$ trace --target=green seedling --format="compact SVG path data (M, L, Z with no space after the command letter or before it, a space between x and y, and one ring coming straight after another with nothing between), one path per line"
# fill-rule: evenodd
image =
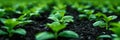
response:
M59 0L55 0L56 4L56 6L52 7L56 10L65 10L66 9L66 5L62 2L64 1Z
M60 10L60 11L55 12L57 13L52 13L48 18L56 22L66 23L67 22L73 22L74 21L72 16L64 16L65 14L65 12Z
M59 31L65 28L66 28L67 22L73 22L73 17L71 16L64 16L64 13L58 12L54 14L51 14L49 17L50 20L51 18L54 22L46 24L50 27L48 28L51 28L54 33L46 32L38 33L40 34L36 35L36 39L39 40L46 40L51 38L55 38L57 40L58 36L64 37L77 38L79 37L78 34L72 31L66 30L67 31L63 31L59 33ZM45 37L42 36L47 36L47 38Z
M120 27L120 22L111 22L110 25L113 26L113 27L108 30L110 30L114 32L116 34L106 35L101 35L97 38L112 38L112 40L120 40L120 31L119 33Z
M119 33L120 27L120 22L114 22L109 24L113 26L113 27L109 29L112 31L117 35L113 40L120 40L120 31Z
M33 21L31 20L27 20L30 18L26 17L27 15L28 14L24 14L17 18L17 21L20 21L22 26L23 26Z
M97 26L103 28L104 27L106 23L105 22L101 20L102 21L97 21L92 24L94 25L92 26L97 27Z
M3 29L4 27L7 31L8 32L1 30L0 31L0 35L9 35L9 37L12 37L14 33L22 35L25 35L26 33L26 31L24 29L20 28L19 28L15 30L14 31L14 26L15 28L17 24L18 25L22 22L18 21L16 20L18 19L13 19L15 18L11 19L1 19L1 23L2 21L5 26L2 26Z
M108 38L114 40L114 37L116 40L117 35L115 34L106 35L108 34L104 35L101 35L97 37L97 40L100 40L102 38Z
M79 17L81 19L86 18L90 20L95 20L96 18L95 14L93 14L94 12L94 10L84 10L84 14L80 14Z
M74 5L72 2L72 8L74 8L78 10L80 12L82 12L82 10L86 9L91 7L91 5L87 4L89 5L80 5L79 2L75 2Z
M97 22L93 23L93 26L102 26L106 27L107 30L109 27L109 22L112 20L116 19L118 17L114 15L110 16L107 17L106 15L101 13L96 13L98 14L94 14L97 16L98 20L102 20L100 21L95 21ZM105 21L102 21L103 20Z

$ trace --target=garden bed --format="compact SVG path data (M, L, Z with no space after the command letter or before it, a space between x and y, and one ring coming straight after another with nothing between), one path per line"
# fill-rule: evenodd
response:
M13 6L11 5L6 5L4 8L4 3L1 7L0 5L0 10L6 9L4 11L0 11L0 13L4 13L4 14L5 15L1 16L2 14L0 14L0 21L1 19L0 26L1 26L0 30L5 31L5 33L9 33L7 34L2 34L2 32L0 31L2 35L0 35L0 40L36 40L36 35L40 33L45 32L55 33L55 31L50 27L48 26L54 22L59 22L53 19L48 18L53 16L51 16L50 15L54 14L52 15L57 15L57 11L59 15L60 12L65 13L64 16L72 16L73 21L71 19L68 23L68 21L64 22L64 19L61 23L62 18L60 21L61 25L62 23L62 22L66 24L66 27L58 31L58 34L66 30L74 31L73 32L77 35L72 35L72 36L70 35L70 38L59 36L57 36L57 39L53 38L47 39L50 40L114 40L112 39L115 38L111 35L111 34L115 34L117 33L111 30L109 30L109 29L115 27L110 25L111 22L116 22L120 21L119 10L116 9L114 7L114 5L112 5L113 10L109 8L108 8L110 6L108 5L107 4L108 7L107 7L103 5L105 4L102 4L103 6L100 6L107 9L100 10L102 9L96 9L98 6L99 5L95 6L94 4L90 4L85 2L86 3L80 3L80 5L78 1L78 5L75 4L70 4L68 1L66 4L62 3L63 2L57 4L56 2L58 1L55 1L56 4L53 3L55 2L50 1L52 2L47 2L39 5L39 3L35 3L28 5L29 4L16 7L16 9L10 9L13 7L7 7L9 6ZM26 34L24 35L19 35L22 33L18 33L22 31L19 31L15 33L14 32L12 36L7 36L11 34L10 33L8 30L11 30L9 29L3 28L3 26L7 26L6 24L5 23L7 19L19 18L23 15L26 15L22 17L27 19L23 20L25 19L22 20L18 19L15 21L20 21L21 23L22 24L14 25L16 26L12 29L15 30L20 29L18 28L24 29ZM95 19L89 18L91 16L87 14L84 14L88 12L91 13L91 10L95 10L92 13L93 16L98 14L100 15L101 13L105 15L106 15L106 17L113 15L117 16L117 18L116 19L112 19L107 23L109 23L108 25L108 29L105 29L107 28L106 25L103 25L100 27L98 26L102 24L98 24L97 27L93 25L95 22L101 20L99 21L104 21L103 24L107 20L102 19L105 17L102 17L99 19L100 18L96 16L96 18ZM112 38L107 37L109 36L102 37L99 38L99 36L103 35L109 35L114 38ZM83 14L88 16L84 17L84 16L81 17L79 16ZM25 25L23 25L26 21L26 20L30 20L32 21L28 21ZM40 12L37 12L37 17L36 14L34 16L34 12L35 12L38 11ZM89 5L91 7L85 8L85 7ZM62 5L62 7L57 6L56 5ZM74 36L79 38L71 38L71 37L75 37ZM76 6L81 5L84 7L79 6L79 7ZM83 12L84 10L89 10L84 12ZM42 40L47 40L45 39L39 39ZM39 10L36 10L37 7ZM108 11L112 11L113 12L108 12ZM37 6L35 5L33 4L37 4ZM7 22L11 22L13 21L9 21ZM8 26L10 25L12 24L12 23L8 25ZM57 7L55 8L54 6L55 6ZM54 16L54 17L58 17L56 16ZM33 8L36 7L35 9ZM116 10L117 10L118 11L114 11ZM70 2L72 3L72 1ZM76 1L75 3L77 3ZM64 6L65 4L65 8ZM41 9L39 9L40 7ZM3 20L4 18L4 22ZM100 20L98 20L96 19L98 19ZM70 22L71 20L72 22ZM47 36L46 34L45 36ZM73 7L74 6L76 7ZM55 10L55 13L54 11ZM17 11L19 12L16 12Z

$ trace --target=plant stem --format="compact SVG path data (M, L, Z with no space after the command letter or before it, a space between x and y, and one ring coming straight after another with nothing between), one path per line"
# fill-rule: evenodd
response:
M56 34L59 32L55 32L55 40L57 40L58 35Z
M106 30L109 30L108 22L106 22Z
M13 36L12 35L12 31L10 30L8 30L9 37Z
M10 38L13 34L12 31L12 27L10 27L7 29L9 36Z

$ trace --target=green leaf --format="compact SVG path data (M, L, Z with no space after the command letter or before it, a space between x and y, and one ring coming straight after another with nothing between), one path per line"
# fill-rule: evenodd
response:
M27 13L22 15L16 20L25 20L26 18L24 17L28 14Z
M64 17L65 12L64 12L60 10L61 11L56 11L56 12L51 14L48 18L54 21L55 21L59 22L62 18L63 17Z
M15 33L22 35L26 35L26 31L23 29L19 28L19 29L12 31Z
M76 33L72 31L67 30L62 32L61 33L60 31L59 36L64 37L75 38L79 38L79 35Z
M54 38L54 34L47 32L41 32L43 33L39 33L35 36L36 38L36 40L45 40L49 39Z
M5 20L5 18L0 18L0 20L3 24Z
M95 27L97 26L101 27L105 27L106 23L103 21L97 21L93 23L94 28Z
M58 22L54 22L50 24L46 24L55 32L57 32L65 28L66 26L66 24L61 24Z
M73 22L73 17L71 16L64 16L61 20L61 22Z
M115 34L111 34L111 36L115 38L116 37L117 37L119 36Z
M89 15L90 15L95 11L93 10L84 10L85 13Z
M109 21L113 20L117 18L117 16L113 15L108 17L107 16L108 21Z
M118 38L113 38L113 40L120 40L120 38L116 37Z
M60 15L62 18L64 16L66 11L64 10L59 10L59 12L58 10L56 14Z
M110 28L110 30L112 30L119 38L120 36L120 32L117 30L120 30L120 23L118 22L114 22L109 24L114 27Z
M20 23L20 22L15 19L6 19L4 22L5 26L13 28L14 27Z
M89 16L89 19L96 19L96 16L93 14Z
M50 17L47 18L50 19L54 21L58 21L59 23L59 19L58 19L54 16Z
M117 34L119 38L120 36L120 32L117 30L120 30L120 27L114 27L109 29L111 30L116 34Z
M0 35L4 35L9 34L7 32L0 30Z
M99 36L97 37L99 38L113 38L109 35L101 35Z
M84 18L88 16L85 14L80 14L79 16L80 18Z
M108 17L104 14L99 12L95 14L98 18L103 17L104 19Z
M20 21L20 24L24 25L29 23L33 21L31 20L23 20L25 21Z
M111 22L110 25L116 27L120 27L120 23L119 22L115 23L117 22Z

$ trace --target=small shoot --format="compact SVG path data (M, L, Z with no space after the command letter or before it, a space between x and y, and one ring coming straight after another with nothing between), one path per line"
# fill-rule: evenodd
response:
M100 19L105 20L100 22L101 21L95 21L97 22L93 23L93 26L96 26L97 25L97 26L104 25L104 28L105 26L108 31L109 29L109 22L117 18L117 16L116 15L112 15L107 17L106 15L101 13L96 13L98 14L95 14L99 20L102 20ZM100 24L98 25L96 24ZM103 17L103 18L102 19L102 17ZM102 25L102 23L103 23L103 24Z
M2 26L3 29L4 27L7 31L7 32L0 30L0 34L2 35L3 34L7 35L8 33L9 37L12 37L14 33L22 35L25 35L26 33L26 31L25 30L21 28L14 30L14 28L15 26L20 24L20 21L16 21L18 20L14 18L12 19L7 19L1 20L5 26Z
M95 20L96 18L95 14L93 14L94 12L94 10L84 10L83 12L86 14L80 14L79 17L81 19L86 18L90 20Z
M52 14L48 18L52 20L55 22L49 23L47 24L49 28L51 28L51 29L55 33L49 34L49 32L43 32L43 33L46 33L46 36L51 35L50 37L46 38L44 40L46 39L55 38L57 40L58 36L61 36L61 37L68 37L68 38L77 38L79 37L78 34L72 31L69 31L70 30L62 31L62 32L59 31L67 27L66 26L68 22L73 22L73 17L72 16L64 16L64 13L61 12L57 12L58 13ZM40 37L42 37L42 33L39 33L39 35L36 36L36 40L38 37L39 36L39 39L38 39L39 40L39 39L43 39L43 38L40 38ZM59 32L60 32L60 33ZM44 36L44 35L43 35ZM54 36L54 37L53 37Z

